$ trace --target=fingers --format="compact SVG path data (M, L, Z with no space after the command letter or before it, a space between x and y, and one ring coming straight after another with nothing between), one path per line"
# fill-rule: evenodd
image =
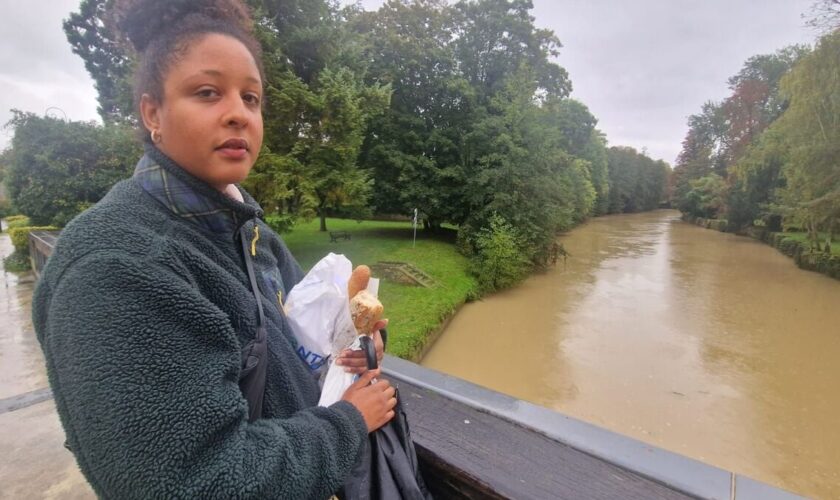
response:
M390 383L386 380L382 379L377 382L378 383L384 382L387 386L383 392L388 399L395 398L396 391L396 387L390 386Z
M381 373L381 369L377 369L373 370L369 370L363 373L359 378L353 385L360 388L366 386L370 384L374 378L378 377ZM385 381L378 381L377 384Z
M382 319L380 320L374 324L373 328L374 332L386 328L389 323L389 319Z
M344 367L345 372L360 374L368 370L367 364L367 360L363 351L344 350L334 362L338 365Z

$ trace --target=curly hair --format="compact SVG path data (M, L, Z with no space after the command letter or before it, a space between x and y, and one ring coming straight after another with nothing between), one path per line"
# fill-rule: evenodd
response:
M123 40L128 42L140 58L134 74L134 98L137 109L143 94L148 94L159 103L163 101L166 74L173 64L186 54L193 43L208 34L219 34L229 36L239 41L246 47L253 57L263 80L264 76L260 46L253 34L253 22L249 10L241 0L114 0L106 20Z

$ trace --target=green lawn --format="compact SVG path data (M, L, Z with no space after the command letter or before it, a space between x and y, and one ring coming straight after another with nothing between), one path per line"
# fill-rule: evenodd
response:
M319 223L317 219L307 223L298 224L292 231L281 235L303 268L307 270L329 252L344 254L355 264L373 265L381 261L397 261L410 263L432 276L439 283L433 288L406 285L386 280L381 281L379 294L390 322L388 330L390 335L387 351L391 354L408 359L415 359L421 352L429 335L437 330L443 320L477 290L476 280L467 273L468 260L455 250L452 236L430 237L418 228L416 248L412 248L412 228L409 222L358 221L338 219L327 219L327 228L333 231L349 231L352 240L341 240L331 244L329 235L318 231Z
M784 237L798 241L806 245L807 248L808 242L808 237L806 232L787 232L783 233ZM831 245L831 251L832 255L840 255L840 241L834 238ZM820 233L820 244L823 245L827 236L825 233Z

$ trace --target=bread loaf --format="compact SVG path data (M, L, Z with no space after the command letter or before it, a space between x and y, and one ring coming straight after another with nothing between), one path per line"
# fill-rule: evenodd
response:
M383 306L378 299L366 290L362 290L355 295L350 301L350 311L355 327L359 334L369 335L373 333L373 329L376 323L382 318L383 310Z
M371 275L371 271L369 267L365 265L358 265L353 271L348 281L348 297L351 299L357 295L361 291L367 289Z

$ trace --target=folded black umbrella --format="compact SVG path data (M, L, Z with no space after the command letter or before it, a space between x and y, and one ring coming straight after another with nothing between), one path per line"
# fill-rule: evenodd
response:
M369 438L357 464L344 485L342 498L349 500L424 500L433 499L420 475L416 453L411 437L407 418L397 392L397 404L394 409L395 415L393 419L379 429L369 434ZM374 346L371 337L362 336L362 347L366 354L368 369L376 369L378 365Z

